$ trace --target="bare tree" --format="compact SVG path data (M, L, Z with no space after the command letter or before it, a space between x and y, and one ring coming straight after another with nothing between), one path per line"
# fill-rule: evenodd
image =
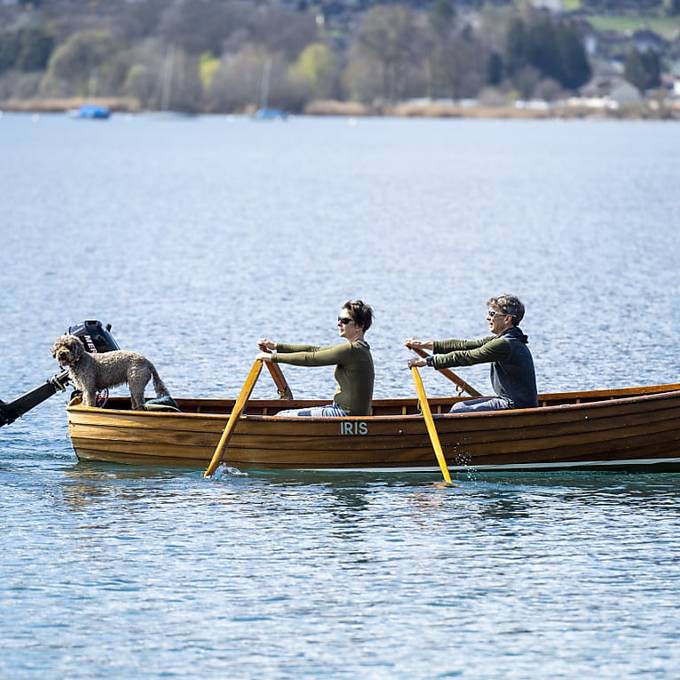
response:
M242 111L266 104L286 110L293 111L301 110L309 94L308 85L291 72L290 65L283 53L270 53L265 47L251 44L246 46L237 53L224 55L207 93L207 106L210 111L220 112ZM262 101L266 85L266 102Z
M358 37L358 52L356 56L374 60L379 68L380 82L376 84L375 90L384 101L393 102L400 98L403 93L407 71L411 68L418 55L416 47L420 36L411 10L405 5L392 5L390 6L378 6L370 10L365 14Z

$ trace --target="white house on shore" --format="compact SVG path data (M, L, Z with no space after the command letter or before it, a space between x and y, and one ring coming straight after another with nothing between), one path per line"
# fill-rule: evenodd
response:
M598 108L617 108L640 103L644 99L637 88L620 76L616 75L607 75L603 76L595 76L585 85L580 89L581 101L590 103L586 105Z

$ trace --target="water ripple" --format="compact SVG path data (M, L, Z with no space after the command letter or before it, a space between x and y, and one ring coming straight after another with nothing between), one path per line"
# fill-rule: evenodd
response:
M378 313L370 335L377 371L376 397L412 394L401 340L414 333L445 337L483 334L483 300L497 290L514 290L528 302L526 322L543 391L677 380L677 301L679 140L670 124L422 121L298 121L270 127L216 117L161 126L143 118L87 127L53 116L36 123L6 115L0 124L0 190L10 198L3 202L0 280L4 294L0 399L12 399L57 372L48 346L68 325L93 316L112 322L118 341L151 357L176 395L234 396L245 376L259 336L333 343L338 302L361 294ZM0 678L360 677L385 678L673 677L679 664L680 475L586 473L502 475L469 471L450 489L437 488L438 474L412 480L393 476L224 470L209 482L196 470L77 463L68 440L62 393L0 432L0 514L3 524L0 564ZM297 395L324 398L334 390L331 371L285 370ZM428 373L425 384L432 395L450 393L449 384ZM488 390L487 369L472 366L465 379ZM274 386L263 378L255 395L274 396Z

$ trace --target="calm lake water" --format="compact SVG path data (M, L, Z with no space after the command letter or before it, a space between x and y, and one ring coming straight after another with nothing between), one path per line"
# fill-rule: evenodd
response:
M377 318L367 337L375 353L378 398L413 394L403 338L486 335L484 299L495 293L514 291L528 306L523 328L530 338L541 391L679 382L680 126L668 122L532 122L294 119L282 124L216 117L171 120L144 116L99 122L6 115L0 118L0 311L0 399L12 400L58 371L48 349L68 326L91 317L110 322L121 346L146 353L177 396L236 396L263 335L282 341L334 342L338 306L358 295L373 305ZM228 472L208 482L195 470L78 464L67 438L63 393L0 432L0 678L442 677L489 678L580 677L676 677L680 659L680 474L465 475L454 489L437 489L434 477ZM332 370L285 368L296 396L321 398L333 394ZM488 391L487 368L463 370L467 382ZM423 372L430 395L450 393L446 380ZM255 396L273 397L275 390L264 373Z

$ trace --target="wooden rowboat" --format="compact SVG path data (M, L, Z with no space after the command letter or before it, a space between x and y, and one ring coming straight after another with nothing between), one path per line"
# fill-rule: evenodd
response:
M455 415L447 413L457 398L436 398L428 400L450 470L511 471L547 471L571 469L680 471L680 384L540 395L538 408ZM373 417L307 418L273 418L278 409L315 406L325 402L302 400L250 400L224 455L225 464L239 468L333 469L390 472L437 472L438 468L416 398L375 400ZM67 407L69 434L79 460L139 464L175 464L206 468L227 422L234 400L177 399L181 412L130 411L128 398L111 398L104 408L83 407L76 398Z

